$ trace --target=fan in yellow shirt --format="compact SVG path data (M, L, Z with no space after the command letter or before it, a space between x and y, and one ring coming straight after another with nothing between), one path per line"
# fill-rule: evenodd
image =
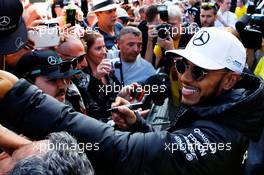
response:
M237 6L235 10L235 14L238 20L247 13L247 8L245 4L246 2L246 0L237 0Z

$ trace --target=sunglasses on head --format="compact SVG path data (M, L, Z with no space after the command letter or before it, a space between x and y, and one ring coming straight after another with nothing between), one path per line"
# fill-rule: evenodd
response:
M175 64L177 72L180 74L184 74L187 69L190 69L192 77L192 79L196 81L200 81L208 74L208 70L205 69L194 65L195 66L192 66L188 65L186 59L182 58L184 59L177 59Z
M204 9L212 9L213 7L213 9L217 10L217 8L215 4L216 3L209 2L205 2L201 4L201 8Z
M204 2L200 5L203 6L212 7L210 8L215 7L215 3L209 2Z

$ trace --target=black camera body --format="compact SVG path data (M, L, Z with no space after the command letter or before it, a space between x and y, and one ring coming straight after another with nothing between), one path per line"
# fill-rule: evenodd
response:
M236 29L238 32L241 38L242 42L245 47L245 48L256 49L261 49L262 37L264 37L264 15L262 14L257 14L260 12L259 9L252 8L252 10L248 10L248 14L244 15L235 25Z
M172 25L167 23L161 23L163 24L158 24L156 27L157 32L158 30L158 37L162 39L169 39L167 38L172 37Z

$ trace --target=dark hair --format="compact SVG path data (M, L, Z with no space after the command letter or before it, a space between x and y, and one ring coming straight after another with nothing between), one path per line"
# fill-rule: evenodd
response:
M145 15L146 13L146 18L147 22L152 22L159 13L156 5L153 5L149 6L146 10Z
M42 154L38 155L31 156L23 159L18 162L10 173L10 175L23 175L38 174L43 175L41 174L52 175L54 174L59 175L93 175L94 171L90 162L87 158L86 154L80 150L76 140L70 135L66 132L60 132L56 133L51 133L47 138L49 141L49 146L53 147L48 147L47 152Z

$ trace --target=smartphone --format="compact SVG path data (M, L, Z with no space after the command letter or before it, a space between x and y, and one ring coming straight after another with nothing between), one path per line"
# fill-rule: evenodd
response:
M41 28L37 30L30 30L28 31L28 35L29 39L33 41L34 43L34 48L40 48L53 47L59 45L60 41L60 37L59 30L58 26L52 27L46 26ZM51 26L53 26L52 24Z
M66 24L69 24L70 22L71 26L75 26L76 18L76 9L66 9Z

